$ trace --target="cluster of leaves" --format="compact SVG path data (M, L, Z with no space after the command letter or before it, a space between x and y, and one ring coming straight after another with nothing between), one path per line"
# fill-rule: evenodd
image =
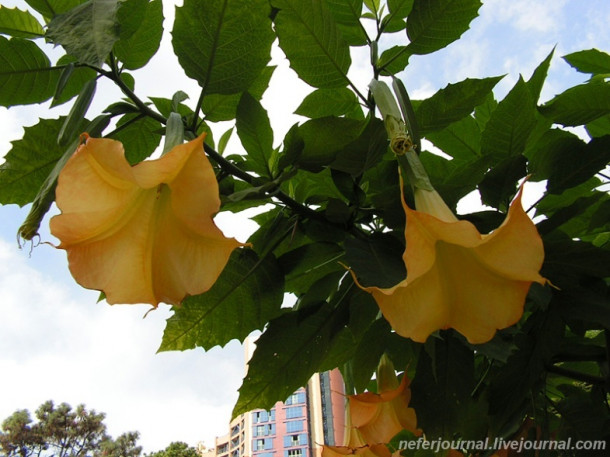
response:
M181 441L180 441L170 443L164 450L157 451L146 455L146 457L199 457L199 454L196 449Z
M257 231L249 238L254 248L235 252L215 286L208 293L187 298L168 320L160 351L210 348L263 329L233 414L269 407L306 383L311 374L340 366L349 390L364 391L384 351L412 377L412 403L428 438L512 437L530 416L533 420L532 434L542 437L610 438L609 388L610 316L608 280L610 276L610 197L603 190L610 153L610 55L595 49L562 57L589 79L540 106L539 97L554 53L542 61L531 76L521 78L501 101L492 93L501 76L452 82L427 99L411 101L415 122L410 133L417 144L425 138L445 155L423 150L419 153L434 186L450 207L475 190L488 210L462 215L485 234L500 224L522 178L547 185L535 209L546 255L542 273L554 286L532 286L521 323L499 332L491 342L473 347L452 330L438 332L421 345L394 334L371 297L356 286L342 264L352 267L364 285L391 286L403 279L404 221L396 162L389 151L386 132L365 87L357 87L349 78L352 48L369 47L372 77L392 77L405 69L411 56L433 53L459 39L479 13L480 0L184 0L172 26L172 45L183 72L202 87L194 107L186 104L186 95L177 89L174 98L138 98L130 71L143 67L157 51L164 27L160 0L26 0L46 21L46 30L30 12L0 8L0 36L0 105L38 104L51 99L54 106L76 98L68 117L41 120L16 141L0 168L0 204L33 204L37 223L53 200L53 171L61 158L72 152L80 132L91 127L85 117L99 77L112 80L126 97L108 106L92 125L105 136L122 140L132 164L149 156L159 145L168 116L178 112L191 138L221 121L235 122L216 142L210 134L205 148L216 168L225 211L237 212L261 205ZM269 65L271 48L276 39L295 73L314 89L295 111L306 120L292 126L277 148L268 114L259 102L275 69ZM36 41L43 38L63 48L67 53L52 64ZM234 129L247 154L223 154ZM382 39L390 35L403 44L380 50ZM286 293L297 297L294 307L281 307ZM580 137L565 127L580 127Z
M125 433L114 439L107 435L104 422L105 414L85 409L84 405L79 405L74 411L68 404L63 403L56 407L52 401L47 401L38 408L35 413L37 422L33 424L28 410L17 410L2 422L0 433L0 449L5 457L27 457L34 456L39 457L52 456L73 457L80 456L103 457L139 457L142 449L136 444L139 437L138 432L131 432Z

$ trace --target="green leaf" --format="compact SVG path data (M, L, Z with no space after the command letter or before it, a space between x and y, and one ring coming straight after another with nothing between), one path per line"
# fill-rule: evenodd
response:
M31 13L27 11L22 11L17 8L10 8L0 5L0 34L4 34L15 37L26 38L38 38L44 36L44 31L41 25Z
M341 149L358 137L363 127L363 122L352 119L336 117L326 117L309 120L299 127L299 132L304 142L304 149L297 162L300 167L306 170L315 172L319 171L325 166L333 162Z
M388 0L387 4L390 13L383 18L381 28L385 33L392 33L401 31L405 29L406 25L405 19L411 11L413 6L414 0Z
M273 133L267 113L260 103L253 97L248 92L244 92L237 108L236 119L236 125L237 133L244 147L248 154L248 161L250 168L261 176L273 177L271 158L273 150Z
M421 160L430 177L430 179L434 187L439 193L450 208L455 208L455 206L460 199L475 189L484 177L489 167L489 162L487 158L483 157L473 159L468 161L454 160L448 160L442 157L424 150L420 155Z
M488 156L496 160L501 160L521 154L525 149L528 139L535 125L536 109L529 90L525 82L520 78L508 95L501 101L493 112L482 133L481 144L481 151L484 156Z
M119 25L117 21L116 14L118 7L118 0L90 0L64 13L56 15L48 25L46 37L54 43L63 46L67 52L77 58L80 63L89 64L100 68L112 49L114 44L119 38Z
M483 103L487 96L502 77L493 77L481 79L467 79L455 84L450 84L436 93L431 97L422 101L416 111L416 116L420 132L423 135L429 132L443 129L452 123L461 119L472 113L475 107Z
M590 243L577 240L572 240L564 236L550 240L545 237L545 260L541 274L552 282L555 286L566 290L573 287L575 283L583 281L583 277L606 278L610 276L610 251L596 246Z
M298 294L305 293L315 281L332 272L336 271L340 271L344 269L339 263L344 254L342 249L338 245L329 243L323 243L310 243L287 252L277 259L284 273L286 282L285 291Z
M271 255L262 260L250 249L235 250L217 281L208 292L186 298L181 307L174 308L174 314L168 319L159 351L183 350L201 347L208 350L217 345L223 346L234 338L243 341L253 330L261 330L267 322L280 314L283 297L283 278L275 260Z
M307 95L300 105L295 111L295 114L311 118L317 118L329 116L340 116L352 112L359 105L355 93L346 88L339 88L337 89L318 89Z
M532 98L535 103L538 101L545 80L547 76L550 65L551 60L554 54L555 48L549 53L549 54L539 65L534 71L531 77L527 82L527 86L530 91Z
M517 155L505 159L492 168L485 176L479 185L479 190L483 204L506 211L512 198L516 192L518 180L519 180L527 175L527 161L525 157L521 155Z
M241 93L227 95L219 94L212 94L205 96L202 105L202 113L206 121L215 122L230 120L235 119L236 115L237 107L241 98ZM270 79L276 67L267 65L251 85L248 91L256 100L260 100L263 94L269 85Z
M58 145L56 140L59 130L63 124L64 118L58 119L41 119L35 126L25 127L23 138L12 142L12 147L5 157L5 162L0 165L0 204L17 204L22 206L33 201L39 189L59 158L63 155L65 148Z
M335 159L329 166L334 170L338 170L355 176L359 176L367 170L377 165L381 160L388 148L388 143L386 130L383 122L375 117L370 119L362 133L359 137L342 148L337 154Z
M480 156L481 142L481 132L477 123L472 116L468 116L460 120L451 124L444 129L428 133L425 137L445 153L457 160L471 160Z
M345 247L345 260L348 265L357 275L360 282L363 286L374 286L382 288L390 288L406 279L406 270L402 255L405 246L393 235L386 233L377 233L369 236L365 239L354 238L346 240Z
M368 38L365 30L360 23L360 19L362 11L362 0L326 0L327 5L334 17L338 28L342 36L347 43L352 46L359 46L367 44Z
M407 19L407 34L410 40L408 48L410 54L428 54L443 48L459 38L462 34L468 30L472 20L477 17L481 4L480 0L416 0Z
M394 75L404 70L408 64L410 55L407 51L407 46L397 45L384 51L381 55L376 65L381 70L381 74L386 76L390 75Z
M345 324L345 310L334 308L326 303L316 306L310 306L288 313L270 321L266 330L256 342L256 349L249 363L248 372L239 390L239 397L232 413L233 418L256 408L269 409L278 401L282 401L298 388L305 385L311 376L318 371L320 366L331 351L332 347Z
M115 55L120 61L124 63L125 68L133 70L142 67L152 58L159 48L163 32L163 12L161 0L154 0L145 5L144 11L140 11L135 15L140 17L142 21L139 27L136 31L127 38L122 37L114 44L114 51ZM122 28L124 24L120 21Z
M607 135L610 135L610 113L609 115L603 116L591 122L586 124L586 129L588 134L592 137L599 137Z
M314 87L321 88L345 87L349 81L347 75L351 62L349 47L338 29L334 18L322 0L273 0L272 5L280 9L275 19L275 23L280 45L292 67L302 80Z
M531 316L527 321L524 328L524 334L519 334L515 340L518 349L508 360L507 364L497 371L492 379L490 389L490 406L489 413L492 417L493 424L491 433L500 433L516 414L520 423L523 419L521 412L525 405L530 401L531 393L541 382L545 364L549 362L560 346L564 329L564 325L557 313L538 313Z
M127 113L117 123L117 128L109 137L122 142L125 150L125 156L129 163L133 165L140 162L151 155L160 144L161 138L162 125L158 122L148 117L144 117L135 113Z
M440 339L434 338L428 341L427 346L430 350L430 355L427 350L420 353L416 370L416 375L411 384L412 395L410 404L417 412L418 426L425 430L428 439L453 439L456 435L464 439L480 439L485 435L487 422L486 413L487 405L484 399L473 399L471 395L475 387L473 352L448 332L443 332Z
M539 108L541 113L556 123L566 126L574 126L583 125L610 113L610 83L600 82L594 82L587 84L579 85L568 89L562 93L556 96L549 102Z
M608 53L594 49L585 50L576 52L563 56L563 59L574 68L581 73L587 73L595 75L600 74L610 74L610 56Z
M87 0L25 0L27 4L47 19L52 19L56 15L63 13L85 2Z
M40 103L50 98L54 93L61 70L50 67L49 59L39 47L31 41L19 38L8 39L0 35L0 88L0 105L7 107L24 104Z
M149 5L149 0L123 0L120 4L117 13L117 19L120 26L119 36L121 40L129 39L141 26L146 13L142 14L142 10L146 10Z
M271 45L274 38L269 17L270 8L267 0L253 0L246 2L239 0L202 1L194 0L185 0L183 6L176 9L176 17L172 34L172 43L180 64L188 76L198 81L206 94L233 94L247 90L269 61Z
M80 93L83 86L89 81L95 78L97 74L93 69L81 66L79 67L74 67L69 76L60 94L56 92L53 99L52 106L58 106L68 101ZM69 55L64 55L57 60L56 67L62 67L62 73L67 66L76 62L75 58ZM57 90L60 89L58 84Z
M547 188L548 192L555 194L562 193L566 188L574 187L586 181L604 168L610 160L610 136L595 138L587 144L571 133L556 128L545 133L538 142L534 152L530 154L530 166L536 180L548 179Z

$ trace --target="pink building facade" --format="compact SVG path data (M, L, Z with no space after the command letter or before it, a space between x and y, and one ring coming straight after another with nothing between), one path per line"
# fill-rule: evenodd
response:
M231 422L229 434L216 439L216 457L321 457L322 445L343 445L345 430L345 396L343 382L338 369L314 375L305 386L297 390L284 401L276 403L270 411L258 410L251 411L236 418Z

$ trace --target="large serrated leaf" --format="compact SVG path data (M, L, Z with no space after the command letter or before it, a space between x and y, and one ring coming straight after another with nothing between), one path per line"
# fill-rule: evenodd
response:
M61 70L51 67L48 57L44 53L34 42L19 38L13 38L9 40L4 37L0 36L0 105L8 107L23 104L40 103L50 98L54 93Z
M244 249L233 252L227 265L213 287L206 293L186 298L181 307L174 309L174 315L168 319L162 343L158 351L183 350L201 347L207 350L217 345L223 346L234 338L243 341L253 330L261 330L267 322L279 315L283 298L283 276L273 256L267 256L262 260L251 250Z
M119 26L116 15L118 7L118 0L90 0L66 12L55 16L48 26L46 36L50 40L55 44L60 45L81 63L97 66L101 66L111 51L115 42L119 39Z
M0 34L6 34L14 37L29 38L38 38L44 36L44 31L41 25L31 13L27 11L22 11L17 8L11 9L0 5Z
M185 0L184 5L176 9L176 18L172 33L174 50L185 73L190 77L198 81L207 94L233 94L247 90L260 73L270 59L271 44L274 38L269 17L270 8L267 0L253 0L246 2L239 0L202 1L194 0Z
M305 384L318 369L331 350L340 329L344 327L345 321L338 310L324 302L321 306L310 306L283 315L271 321L266 330L256 342L256 349L249 363L248 372L239 390L239 398L232 413L233 417L256 408L270 409L276 401L280 401Z
M41 119L38 124L30 127L25 127L23 139L12 142L13 147L5 157L6 161L0 165L0 204L17 204L22 206L33 201L40 187L57 161L66 150L57 144L57 135L63 124L64 118L58 119Z
M443 48L459 38L462 34L468 30L472 20L477 17L481 4L481 0L415 0L412 10L407 19L407 34L410 40L408 50L410 54L428 54Z
M122 37L114 44L114 51L117 58L124 63L125 68L133 70L144 66L158 50L160 45L163 32L163 12L161 0L154 0L145 5L144 11L139 11L137 15L142 18L139 26L132 34L127 37ZM121 23L121 32L123 29L123 23Z
M314 87L322 88L345 87L348 83L347 73L351 64L349 46L344 40L336 24L335 19L322 0L273 0L273 5L280 9L275 19L275 23L280 46L286 55L292 67L302 80Z
M491 157L495 160L502 160L523 153L528 139L535 125L536 109L530 92L525 82L521 78L505 98L501 101L493 112L482 133L481 144L482 155Z
M319 89L314 91L305 97L299 106L295 111L296 114L312 118L318 118L328 116L341 116L353 111L358 104L358 101L353 91L346 88L341 88L337 89Z
M566 126L574 126L583 125L610 113L610 83L602 82L595 82L587 84L579 85L568 89L555 97L549 102L540 108L541 113L556 123Z
M416 112L416 116L420 133L424 134L431 131L439 130L446 127L452 123L461 119L472 113L475 107L484 102L487 96L502 77L492 77L481 79L467 79L457 83L448 85L429 98L421 102Z

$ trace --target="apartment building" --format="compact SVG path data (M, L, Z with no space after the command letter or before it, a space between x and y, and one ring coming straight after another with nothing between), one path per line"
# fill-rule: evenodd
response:
M215 457L320 457L323 444L336 445L343 444L345 421L345 395L343 381L339 371L335 370L314 375L303 388L297 390L282 402L277 402L271 410L255 410L239 416L229 424L229 434L217 438L215 442ZM247 340L245 345L246 361L250 358L253 348L252 343Z

